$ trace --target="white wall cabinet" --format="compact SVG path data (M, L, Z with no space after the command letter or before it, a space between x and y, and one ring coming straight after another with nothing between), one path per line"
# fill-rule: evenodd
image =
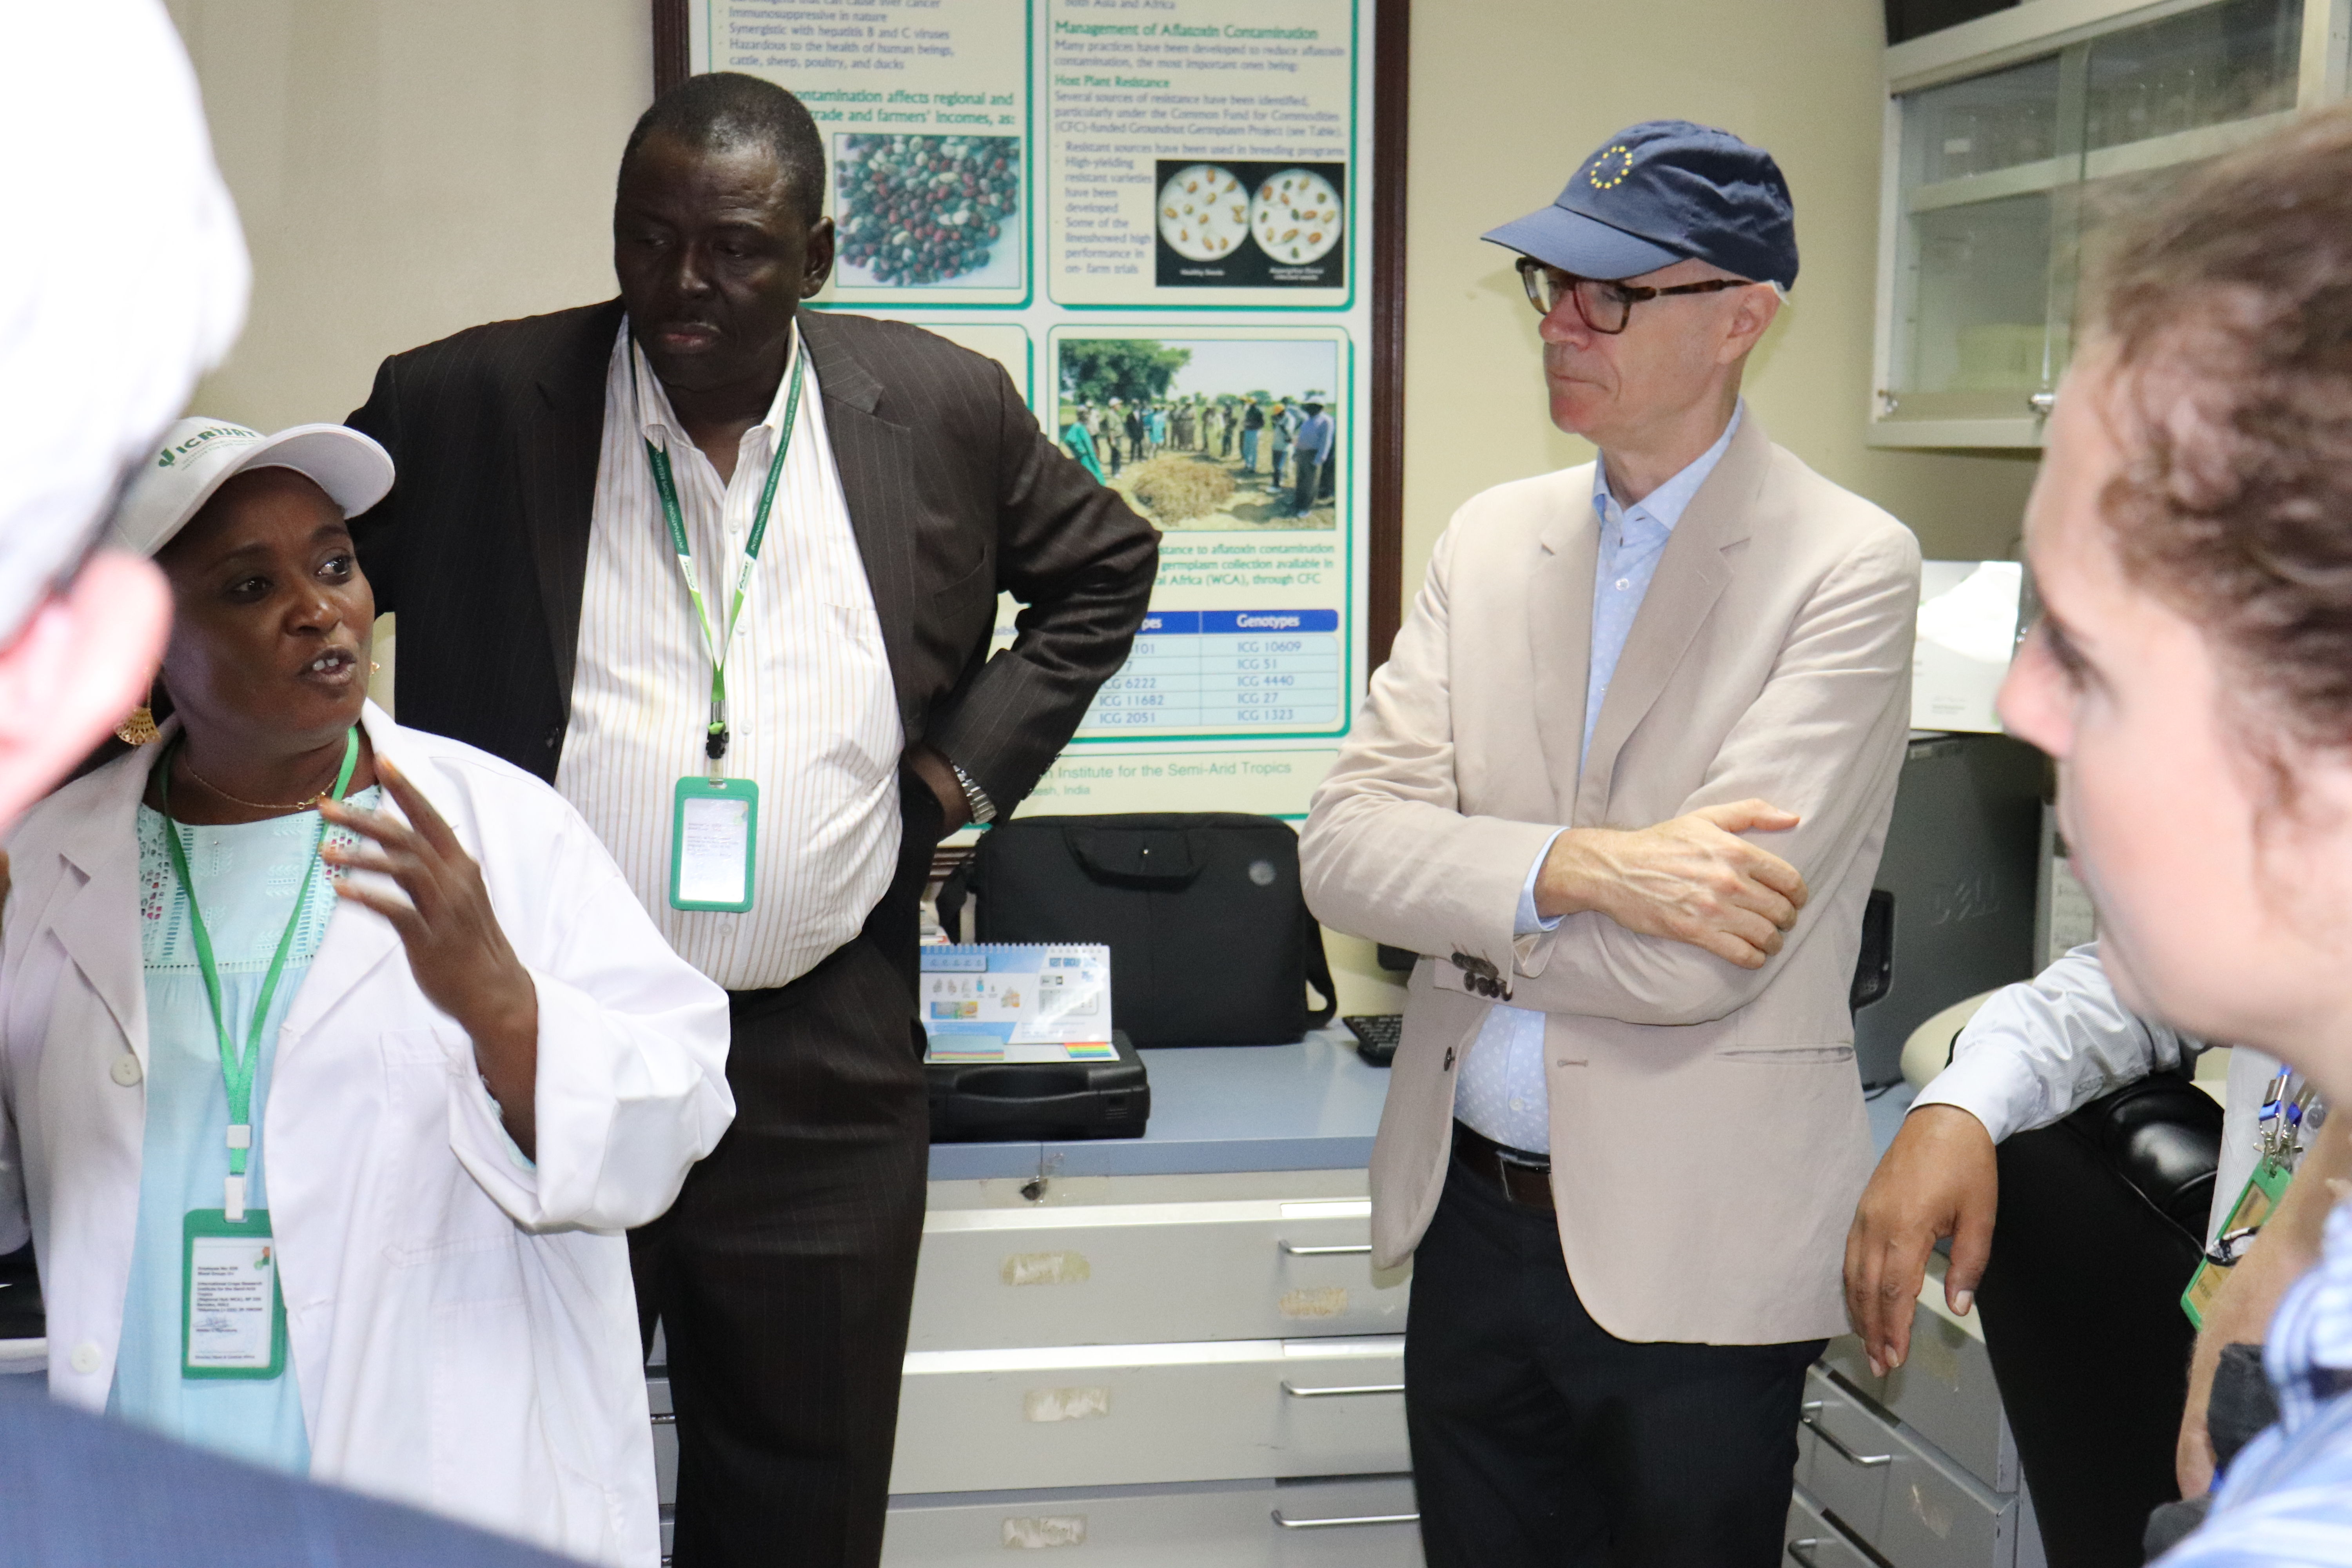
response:
M2073 345L2082 290L2118 216L2146 206L2197 165L2265 134L2301 109L2343 98L2352 0L2027 0L2013 8L1888 48L1875 365L1867 436L1872 446L1905 447L2036 447Z

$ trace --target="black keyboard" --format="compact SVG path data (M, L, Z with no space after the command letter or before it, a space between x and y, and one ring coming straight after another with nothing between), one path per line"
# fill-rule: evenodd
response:
M1402 1015L1349 1016L1341 1020L1357 1037L1359 1055L1370 1065L1386 1068L1391 1064L1401 1037Z

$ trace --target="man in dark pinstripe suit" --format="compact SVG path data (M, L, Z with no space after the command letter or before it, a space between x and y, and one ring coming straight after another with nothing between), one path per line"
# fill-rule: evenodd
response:
M917 907L933 846L945 832L1010 808L1030 791L1129 650L1156 571L1155 532L1053 444L997 365L910 325L795 309L823 286L835 255L817 130L796 99L754 78L693 78L648 110L624 153L614 221L619 300L474 330L387 360L353 425L384 442L400 471L392 496L353 527L380 606L400 615L397 702L402 721L477 743L556 784L598 829L674 944L733 994L735 1124L666 1216L632 1237L642 1325L663 1324L680 1436L677 1563L864 1564L877 1561L924 1189L928 1132L913 999ZM706 770L704 737L724 718L725 772L761 786L751 907L739 915L677 908L669 865L672 784ZM1024 602L1014 645L987 657L1000 589ZM711 611L698 619L672 549L684 536ZM725 602L748 558L751 591L731 642ZM713 707L710 671L723 652L730 709Z

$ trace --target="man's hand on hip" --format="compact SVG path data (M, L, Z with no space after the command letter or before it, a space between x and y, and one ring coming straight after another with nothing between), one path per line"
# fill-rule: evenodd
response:
M1758 969L1777 952L1809 895L1802 877L1789 862L1737 836L1747 831L1786 831L1801 819L1759 799L1709 807L1640 830L1572 829L1556 837L1536 883L1537 911L1547 920L1588 910L1601 912L1629 931L1695 945L1743 968Z
M1932 1104L1911 1111L1861 1197L1846 1244L1843 1276L1848 1314L1875 1373L1901 1365L1907 1354L1916 1302L1923 1282L1927 1255L1942 1237L1953 1237L1945 1280L1946 1303L1958 1315L1969 1310L1990 1252L1998 1194L1997 1164L1992 1137L1974 1114L1956 1105Z
M947 758L927 743L918 742L904 752L907 764L930 789L940 803L943 819L942 838L971 823L971 807Z

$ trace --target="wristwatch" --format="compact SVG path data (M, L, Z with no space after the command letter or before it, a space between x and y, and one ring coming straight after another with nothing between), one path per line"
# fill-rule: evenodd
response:
M996 808L985 791L958 764L950 761L950 765L955 779L966 800L971 821L979 826L990 823L996 815Z

